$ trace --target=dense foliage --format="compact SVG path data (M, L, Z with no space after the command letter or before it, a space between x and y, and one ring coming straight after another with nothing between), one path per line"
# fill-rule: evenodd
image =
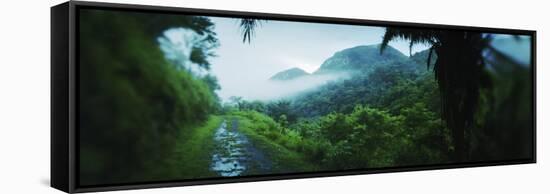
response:
M258 133L287 148L304 154L310 162L319 164L321 169L330 170L403 166L448 162L449 142L448 133L438 115L439 106L436 86L429 72L417 68L418 64L413 61L400 59L396 61L385 61L385 65L374 65L369 68L363 67L359 69L369 73L358 73L348 79L331 82L313 91L304 93L290 100L279 100L268 103L239 101L239 110L247 112L257 125Z
M388 29L383 44L353 47L338 52L324 62L316 72L309 74L300 69L291 69L274 75L271 80L283 85L291 80L306 76L346 75L315 88L272 101L247 100L235 95L224 102L215 94L221 87L216 76L209 73L210 65L208 58L214 56L214 49L218 44L213 23L205 17L134 13L121 14L107 11L84 10L80 12L79 44L79 121L78 125L79 147L78 167L81 185L207 178L221 175L211 169L214 150L230 159L248 160L255 159L270 164L253 166L241 175L247 175L411 166L469 161L483 161L528 158L533 150L529 143L532 139L532 92L529 67L510 62L505 56L496 51L480 56L487 40L476 34L471 35L466 43L455 41L462 36L441 31L421 33L404 29ZM418 43L431 43L433 48L407 57L387 44L393 38L403 38L411 41L411 45ZM182 29L197 35L189 48L179 48L183 43L172 43L163 33L171 29ZM243 42L250 42L257 24L254 19L243 19L240 24L243 28ZM461 67L458 58L467 58L462 63L471 62L481 58L491 69L482 65ZM468 52L449 53L455 51L447 44L464 46ZM225 140L216 142L215 135L226 132ZM474 79L469 80L468 73L474 72ZM221 142L233 142L228 145L214 145Z
M177 69L175 65L167 61L159 48L156 38L163 30L173 26L187 27L201 34L209 34L203 41L216 41L211 30L212 24L207 18L174 16L155 16L135 13L121 14L105 11L83 10L80 14L80 29L79 72L80 78L79 107L82 111L79 117L80 161L79 168L81 176L80 184L86 185L101 182L118 183L123 182L161 179L166 178L161 172L169 171L156 162L169 157L174 144L178 137L190 132L194 126L204 122L213 111L216 101L212 85L184 71ZM192 60L207 67L207 60L201 55L197 55ZM203 48L193 48L199 52L209 52Z

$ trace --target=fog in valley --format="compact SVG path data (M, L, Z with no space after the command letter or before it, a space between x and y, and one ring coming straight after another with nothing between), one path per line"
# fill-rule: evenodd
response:
M248 100L272 100L294 94L301 91L312 89L327 82L346 78L346 73L336 74L308 76L298 79L290 80L284 84L268 80L274 75L282 71L297 67L308 73L314 73L324 61L339 51L360 45L380 44L385 28L345 25L305 23L274 21L263 22L256 30L251 43L243 43L238 21L234 19L212 17L220 44L216 51L216 57L211 58L212 68L211 72L217 77L221 88L218 93L222 100L227 101L230 96L240 96ZM402 40L391 41L390 45L403 53L409 53L409 42ZM412 53L425 50L427 46L417 45L412 48Z
M211 59L211 68L210 72L187 60L190 57L193 45L199 44L204 37L189 29L179 28L173 28L166 31L157 40L166 57L195 75L203 76L209 73L216 77L221 88L217 93L223 101L227 102L230 96L238 96L248 100L270 101L293 96L301 92L305 92L327 83L349 78L349 73L315 74L322 63L339 51L356 46L379 44L385 31L384 28L375 27L329 24L301 23L281 21L275 21L263 22L255 31L252 42L243 43L238 19L211 17L218 37L219 45L200 45L207 47L217 46ZM522 64L528 64L529 42L525 37L514 37L507 35L494 35L494 44L504 52L510 54ZM416 44L410 50L408 41L396 39L388 44L405 55L412 54L427 49L429 45ZM283 81L275 81L269 79L276 74L292 68L299 68L310 75Z

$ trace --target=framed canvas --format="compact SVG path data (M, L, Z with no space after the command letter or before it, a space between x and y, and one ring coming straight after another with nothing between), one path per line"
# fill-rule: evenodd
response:
M67 193L286 179L516 164L536 163L536 82L536 31L443 25L214 10L70 1L53 7L51 11L51 84L52 88L51 165L51 186Z

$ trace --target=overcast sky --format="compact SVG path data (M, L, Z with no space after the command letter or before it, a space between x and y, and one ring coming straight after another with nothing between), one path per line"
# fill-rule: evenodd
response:
M242 42L242 37L239 25L239 20L229 18L211 17L221 46L214 51L218 56L210 59L212 66L211 72L217 77L222 88L218 93L224 100L231 96L249 96L257 89L259 82L264 82L276 73L294 67L298 67L309 72L315 71L322 63L336 52L345 49L361 45L380 44L385 31L384 28L376 27L297 22L275 21L264 22L257 28L250 44ZM409 51L409 45L407 41L394 41L389 44L407 55ZM428 48L422 45L413 46L413 53Z

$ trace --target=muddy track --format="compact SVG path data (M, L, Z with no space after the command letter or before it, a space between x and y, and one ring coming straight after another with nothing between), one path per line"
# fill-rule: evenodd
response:
M260 150L256 148L246 135L239 131L239 123L237 119L230 119L232 120L228 123L225 119L214 134L215 148L214 152L212 153L211 170L222 176L236 176L243 175L262 174L269 173L272 167L272 163L268 157Z

